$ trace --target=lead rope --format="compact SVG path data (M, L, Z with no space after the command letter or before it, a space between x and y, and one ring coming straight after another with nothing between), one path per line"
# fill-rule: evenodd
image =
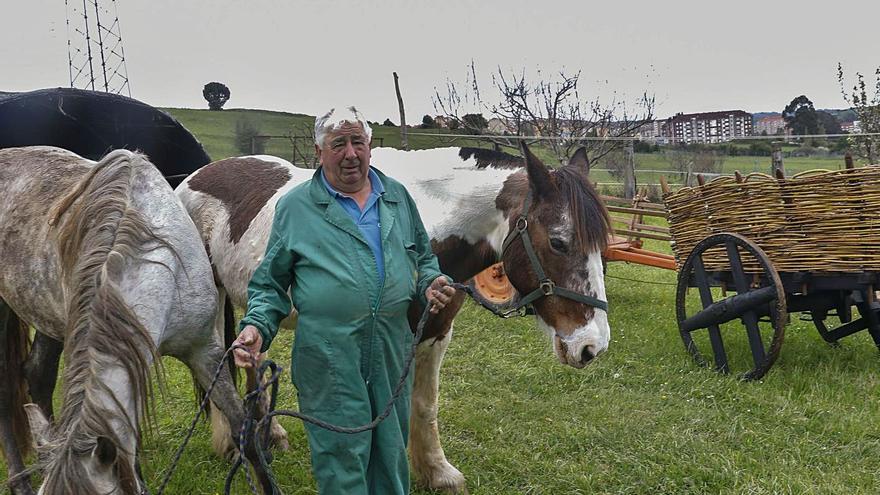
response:
M255 427L257 433L264 429L263 436L268 444L268 430L263 427L275 416L286 416L293 417L337 433L353 434L373 429L390 414L394 404L401 394L429 314L427 306L422 314L402 373L392 396L382 413L368 424L356 427L344 427L331 424L293 410L273 410L277 399L278 380L282 372L274 362L268 360L259 367L259 386L245 397L245 417L238 435L239 457L227 476L225 490L228 495L236 472L242 465L249 462L243 454L251 429ZM513 308L502 310L493 307L480 298L475 297L472 287L458 283L449 284L456 289L464 291L483 307L503 318L528 315L531 303L540 298L553 295L565 298L607 311L607 302L594 297L557 286L546 276L534 250L528 231L528 222L526 217L531 205L532 193L529 189L514 229L508 235L502 243L502 255L518 236L522 239L524 248L540 285L517 302ZM171 475L176 468L185 447L192 435L198 420L207 406L210 395L230 353L239 346L232 346L225 353L186 436L167 471L157 495L162 495ZM265 457L260 436L256 434L254 441L261 467L266 471L274 493L280 493ZM270 386L271 391L269 412L259 421L255 423L259 400ZM246 468L245 475L252 493L257 494L256 488ZM265 373L271 367L272 373L268 381L262 380Z
M367 424L354 427L338 426L293 410L274 410L277 400L278 382L283 370L271 360L266 360L259 368L258 387L247 394L244 399L245 416L238 434L239 455L226 477L224 491L226 495L231 494L231 485L239 469L244 465L245 476L251 492L256 495L258 492L246 465L251 462L243 455L249 436L255 434L254 441L260 465L267 474L273 494L281 494L269 465L271 459L267 460L263 445L268 443L269 429L265 427L274 416L286 416L296 418L324 429L338 433L353 434L375 429L380 423L390 415L395 403L403 392L424 328L430 314L430 306L426 306L422 313L413 338L410 350L393 393L382 413ZM242 346L233 345L225 352L183 441L178 448L158 490L156 495L162 495L175 470L202 414L206 410L210 397L231 353ZM260 399L267 390L271 388L269 411L261 420L256 421ZM459 283L450 283L449 286L473 296L473 288ZM262 380L267 370L272 370L268 380Z

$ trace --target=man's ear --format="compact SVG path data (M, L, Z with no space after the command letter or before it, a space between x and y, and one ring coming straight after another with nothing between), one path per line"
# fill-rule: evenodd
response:
M318 163L320 164L321 162L321 148L316 144L314 145L315 149L315 154L317 162Z

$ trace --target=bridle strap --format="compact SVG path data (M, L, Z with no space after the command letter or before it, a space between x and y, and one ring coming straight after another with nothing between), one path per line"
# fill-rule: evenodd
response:
M534 249L528 230L527 216L532 200L532 192L530 188L526 195L521 212L516 221L514 228L504 240L500 257L503 261L504 254L516 238L522 238L523 245L532 267L539 281L539 286L519 300L516 306L507 311L513 312L534 302L542 297L554 295L576 301L607 312L608 308L607 302L594 297L557 286L545 273Z

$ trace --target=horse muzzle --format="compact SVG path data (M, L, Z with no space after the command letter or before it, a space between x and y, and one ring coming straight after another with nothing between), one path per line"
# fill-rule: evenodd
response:
M607 350L609 338L607 336L609 332L601 332L596 322L591 322L587 325L573 332L570 336L564 337L555 332L553 335L554 351L561 363L579 369L584 367Z

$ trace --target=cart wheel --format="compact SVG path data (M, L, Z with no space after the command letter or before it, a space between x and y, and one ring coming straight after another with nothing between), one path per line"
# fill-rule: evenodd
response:
M743 236L730 233L711 235L696 245L679 271L676 298L676 313L681 337L687 349L699 365L708 365L701 351L712 351L716 370L727 374L733 369L752 368L738 375L745 380L760 379L775 362L782 344L787 317L785 293L777 272L763 250ZM725 329L725 336L722 340L722 324L739 318L746 330L745 336L753 359L729 359L724 342L732 343L743 335ZM712 248L726 250L729 264L726 271L709 273L704 268L703 254ZM728 298L717 292L713 297L712 287L722 282L727 283ZM697 287L700 300L693 300L688 304L688 287ZM759 273L746 273L744 263L749 266L760 267ZM703 334L702 329L706 329L708 334Z
M487 308L497 311L505 311L516 306L520 299L520 295L512 285L507 277L502 263L499 262L487 268L466 282L473 290L472 296L478 303Z

